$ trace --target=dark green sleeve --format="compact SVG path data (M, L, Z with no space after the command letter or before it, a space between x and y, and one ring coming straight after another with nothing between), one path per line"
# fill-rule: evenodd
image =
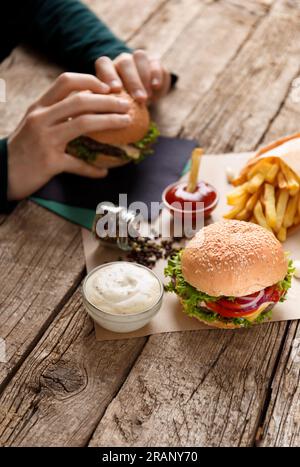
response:
M8 202L7 197L7 176L8 172L7 155L7 139L0 139L0 213L6 213L10 212L16 203L12 203Z
M94 63L97 58L104 55L114 58L124 51L130 51L126 44L116 37L104 23L90 10L78 0L30 0L26 2L21 2L27 7L26 15L28 23L24 40L28 42L68 70L79 72L94 73Z

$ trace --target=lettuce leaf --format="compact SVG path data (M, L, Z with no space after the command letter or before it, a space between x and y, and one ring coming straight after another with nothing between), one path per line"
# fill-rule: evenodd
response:
M153 150L151 146L155 143L160 134L160 133L156 124L152 121L150 124L148 131L144 138L136 143L133 144L133 146L139 149L140 149L141 153L140 157L133 162L138 163L142 161L147 155L151 155L153 152Z
M291 288L292 283L292 279L295 272L295 268L292 260L289 260L288 266L288 270L287 274L283 280L278 283L278 286L281 291L285 291L285 293L283 297L282 297L280 301L282 302L286 300L286 295L287 291Z
M151 147L157 139L160 134L158 128L154 122L151 122L147 133L143 139L136 143L131 145L140 150L140 155L136 160L126 155L126 153L115 156L125 160L129 160L138 163L142 161L146 156L154 153ZM99 154L99 150L92 149L87 146L82 138L78 137L68 143L66 150L68 153L81 159L87 162L94 162ZM121 154L122 149L118 150ZM116 150L119 148L116 146Z
M77 138L69 142L66 149L66 152L87 162L94 162L97 156L98 152L90 149L83 143L80 137Z
M132 144L137 148L142 150L148 150L146 149L155 142L160 134L160 133L156 124L152 121L150 124L148 131L144 138L136 143Z

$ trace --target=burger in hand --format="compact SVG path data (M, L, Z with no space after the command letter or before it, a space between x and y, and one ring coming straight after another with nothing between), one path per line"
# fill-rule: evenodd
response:
M255 224L241 221L223 221L204 227L189 243L187 247L170 260L165 271L166 276L172 278L166 290L177 293L182 303L183 310L188 316L196 318L208 325L220 328L232 329L246 327L263 322L271 318L272 310L276 303L284 301L292 280L294 270L292 261L288 261L281 244L271 232Z
M129 115L131 116L131 124L125 129L95 132L90 134L84 135L71 141L67 146L67 152L72 155L80 158L99 167L108 169L121 166L133 161L137 163L144 159L144 157L153 152L151 148L159 135L159 131L154 123L150 121L150 116L146 105L138 103L124 91L119 95L129 101L130 105Z

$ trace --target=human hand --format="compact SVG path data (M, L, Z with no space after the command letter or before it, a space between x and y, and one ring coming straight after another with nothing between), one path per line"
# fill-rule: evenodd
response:
M124 87L127 91L136 100L140 102L154 101L165 95L169 91L171 83L171 78L170 74L164 67L158 58L151 57L148 53L143 50L136 50L133 54L127 53L122 53L112 61L110 58L102 56L95 61L96 74L101 81L109 86L112 92L118 92Z
M91 75L71 73L62 73L47 92L31 106L16 129L8 138L8 200L19 200L32 194L57 174L67 172L91 178L101 178L107 176L107 170L98 168L70 155L65 152L67 143L83 134L95 131L125 128L130 122L130 116L126 113L129 109L128 101L114 95L106 95L109 91L109 87Z

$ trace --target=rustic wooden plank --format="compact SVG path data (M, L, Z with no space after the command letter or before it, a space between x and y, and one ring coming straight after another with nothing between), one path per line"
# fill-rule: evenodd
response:
M214 15L217 20L218 18L217 12L222 10L226 17L229 13L238 12L239 22L248 20L249 25L253 25L257 18L265 15L269 10L274 0L248 0L241 3L236 0L225 0L220 6L211 6L215 1L207 0L176 0L163 3L155 15L152 16L134 36L130 42L131 46L137 48L144 48L154 54L158 52L161 56L166 55L166 59L169 59L172 68L178 66L177 61L172 60L173 53L186 63L179 68L176 68L177 72L186 71L186 64L189 64L193 69L195 60L197 60L199 55L203 61L203 49L210 46L214 46L213 54L216 54L218 46L221 42L221 37L216 42L215 37L219 33L220 24L215 30L213 35L214 39L214 44L210 44L214 25L208 23ZM181 42L185 46L181 48L185 51L179 55L178 51L181 47ZM199 15L207 17L199 24ZM184 79L191 79L188 73L184 73ZM187 56L187 46L192 49ZM205 53L208 55L212 52L210 50ZM246 10L246 14L241 12L240 10ZM207 26L207 29L203 30L203 26ZM217 55L219 59L221 58L219 52ZM204 74L202 69L199 75ZM159 23L162 27L157 27ZM168 58L168 52L170 53L170 57ZM238 34L237 30L234 34Z
M205 331L169 334L151 337L123 387L108 408L91 441L90 446L244 446L252 443L258 415L261 410L264 396L280 344L285 325L272 325L263 326L247 331Z
M298 320L290 324L282 353L277 368L274 380L273 379L270 395L270 401L257 444L258 446L277 447L299 447L300 439L300 414L299 410L300 402L300 326Z
M25 202L20 204L1 226L0 233L0 275L1 279L0 298L1 315L0 326L0 337L6 341L7 363L0 363L0 384L15 371L15 366L23 360L64 302L66 296L72 292L84 274L84 264L80 230L79 228L30 202Z
M83 307L79 289L66 305L61 313L50 326L37 346L13 379L0 399L0 444L7 446L83 446L87 443L104 412L108 403L118 391L145 342L146 337L128 341L100 342L95 341L93 324Z
M175 37L173 45L167 49L164 55L164 60L167 66L180 76L176 91L165 98L154 110L154 119L158 121L162 133L172 137L178 134L188 116L194 113L195 106L199 105L199 113L206 95L218 77L223 76L223 72L238 53L268 9L258 4L254 12L226 0L225 2L209 2L205 4L186 26L177 38L173 30L170 34ZM150 30L146 37L154 51L157 44L156 40L149 37L155 37L151 31L151 21L148 23ZM135 44L140 45L142 42L137 35L135 39ZM167 33L160 32L158 37L162 36L162 41ZM164 30L165 25L163 23L160 31ZM191 131L186 131L186 135L191 135Z
M6 81L6 103L0 103L0 138L6 136L12 132L22 118L30 104L36 100L49 86L62 70L49 63L44 59L18 46L0 65L0 77Z
M264 414L257 444L259 446L294 447L298 447L300 443L300 417L299 413L300 393L299 375L300 361L300 327L297 321L290 323L287 329L283 350L278 363L269 393L270 401L267 408L266 414ZM288 97L277 116L272 123L265 136L264 143L267 143L275 139L280 135L291 134L295 132L299 132L300 104L300 82L297 80L292 83Z
M259 9L262 13L266 13L275 2L277 0L243 0L243 3L238 0L226 0L230 3L240 8L246 9L251 13L256 14Z
M274 119L264 138L264 143L267 143L276 139L279 135L283 135L292 134L300 131L300 80L298 76L297 79L293 80L290 86L288 96L283 105L279 110L278 114Z
M141 5L137 0L114 0L113 3L109 0L102 1L96 0L84 0L94 12L105 21L114 32L121 37L128 40L135 35L137 31L141 29L148 20L151 17L165 4L171 0L148 0Z
M281 105L285 100L293 78L299 74L300 35L299 25L300 15L300 7L299 2L287 2L283 0L275 3L272 13L263 20L250 39L242 49L238 56L214 84L210 90L193 111L183 127L183 134L198 137L202 144L209 152L230 151L244 151L253 149L262 139L270 121L275 117Z
M190 28L190 23L198 22L198 16L206 11L207 2L196 0L176 0L167 2L163 4L156 14L152 16L149 20L134 36L131 40L130 45L135 48L142 48L148 50L151 54L156 55L164 56L170 48L175 45L176 41L186 28ZM173 61L170 65L174 66Z

